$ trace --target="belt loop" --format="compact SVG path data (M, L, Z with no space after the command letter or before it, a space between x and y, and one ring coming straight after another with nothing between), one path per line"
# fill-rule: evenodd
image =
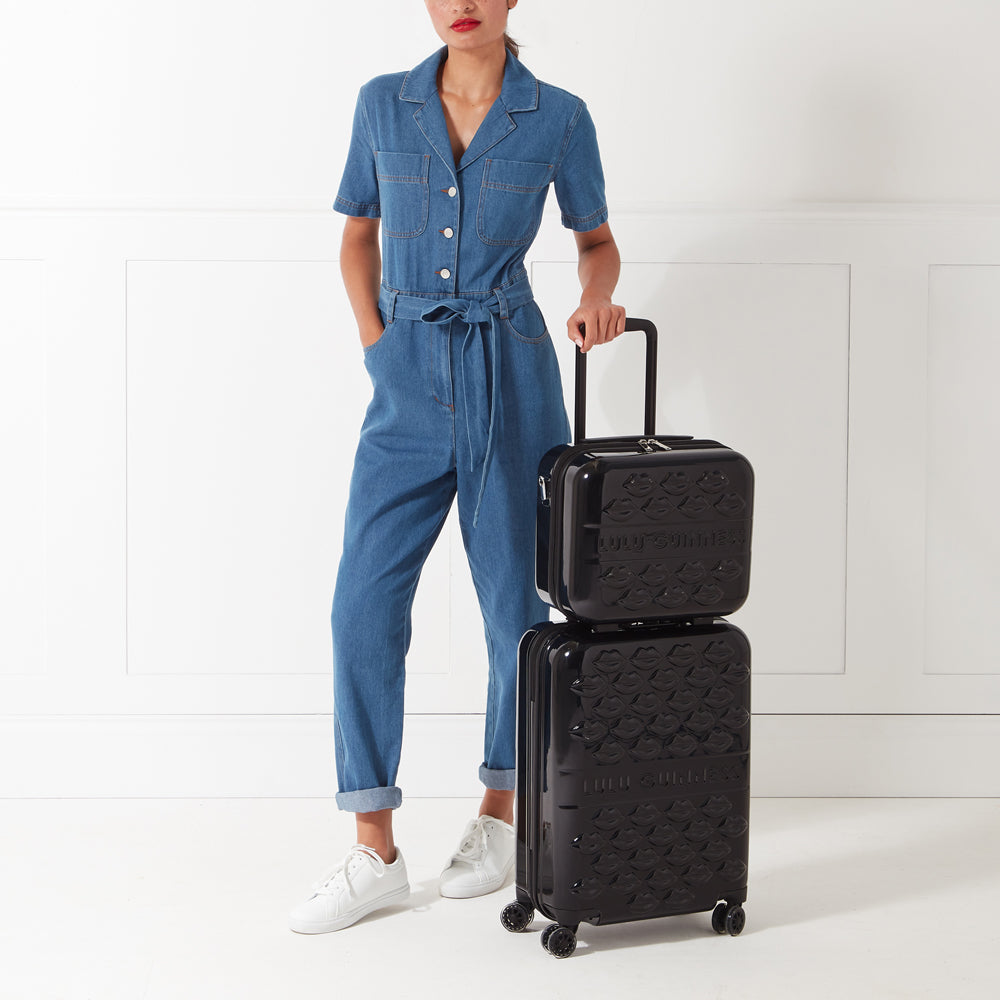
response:
M505 295L500 287L498 287L494 290L500 309L499 317L507 321L509 318L508 303Z
M389 292L388 300L386 309L387 315L387 323L390 324L394 322L394 315L395 305L398 294L398 290L393 288L388 290Z

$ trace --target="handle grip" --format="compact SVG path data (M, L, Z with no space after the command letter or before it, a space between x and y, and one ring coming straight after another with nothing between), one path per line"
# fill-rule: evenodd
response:
M625 332L642 331L646 337L644 433L646 437L655 437L656 380L657 362L657 332L653 323L649 320L637 318L625 318ZM576 351L575 407L574 444L585 440L586 406L586 355L577 346Z

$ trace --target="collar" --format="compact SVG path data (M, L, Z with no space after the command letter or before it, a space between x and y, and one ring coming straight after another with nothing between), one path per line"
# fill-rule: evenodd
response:
M504 76L500 99L507 112L536 110L538 106L538 81L524 65L508 51L506 57ZM437 94L437 69L447 54L446 45L420 63L406 74L399 93L399 99L422 104Z

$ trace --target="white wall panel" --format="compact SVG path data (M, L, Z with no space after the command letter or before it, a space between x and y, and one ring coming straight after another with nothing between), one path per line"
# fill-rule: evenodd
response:
M0 674L43 673L45 666L45 602L44 551L45 366L44 297L45 263L39 260L0 260L0 471L0 665Z
M652 318L659 328L657 432L714 438L746 455L756 471L752 581L748 604L730 618L752 637L755 674L839 674L844 670L849 294L849 270L846 266L718 263L626 263L615 297L631 315ZM588 435L641 432L644 337L630 333L610 346L597 347L589 354ZM535 289L551 329L566 346L564 322L580 296L575 266L538 263L533 268ZM573 350L560 349L566 398L572 414Z
M331 330L331 293L339 284L334 264L272 261L129 261L127 273L127 588L129 673L288 673L328 669L328 618L337 543L336 514L344 505L335 399L359 422L371 388L350 373L344 332ZM356 426L346 425L343 437L356 438Z
M997 331L1000 314L1000 267L937 266L930 268L929 299L926 490L927 494L925 640L925 672L935 674L1000 674L994 625L1000 586L1000 532L997 521L997 501L1000 494L1000 470L996 459L1000 434L1000 407L997 399L1000 368L1000 338Z

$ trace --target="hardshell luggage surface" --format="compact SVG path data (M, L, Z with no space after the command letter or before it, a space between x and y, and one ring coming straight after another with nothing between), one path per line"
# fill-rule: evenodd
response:
M750 650L745 635L732 624L718 619L598 630L582 622L541 623L524 635L519 648L517 756L517 898L501 914L508 930L524 930L537 910L554 922L542 935L543 947L558 958L573 953L579 923L603 924L711 910L716 932L736 934L743 929L748 857L750 716Z
M642 330L646 335L645 431L642 436L585 439L586 355L577 351L576 390L576 421L574 443L550 450L540 462L536 550L536 587L541 597L566 615L595 623L627 623L644 620L731 614L745 602L748 593L754 477L751 466L743 456L717 441L655 434L656 329L650 321L627 318L625 330Z

